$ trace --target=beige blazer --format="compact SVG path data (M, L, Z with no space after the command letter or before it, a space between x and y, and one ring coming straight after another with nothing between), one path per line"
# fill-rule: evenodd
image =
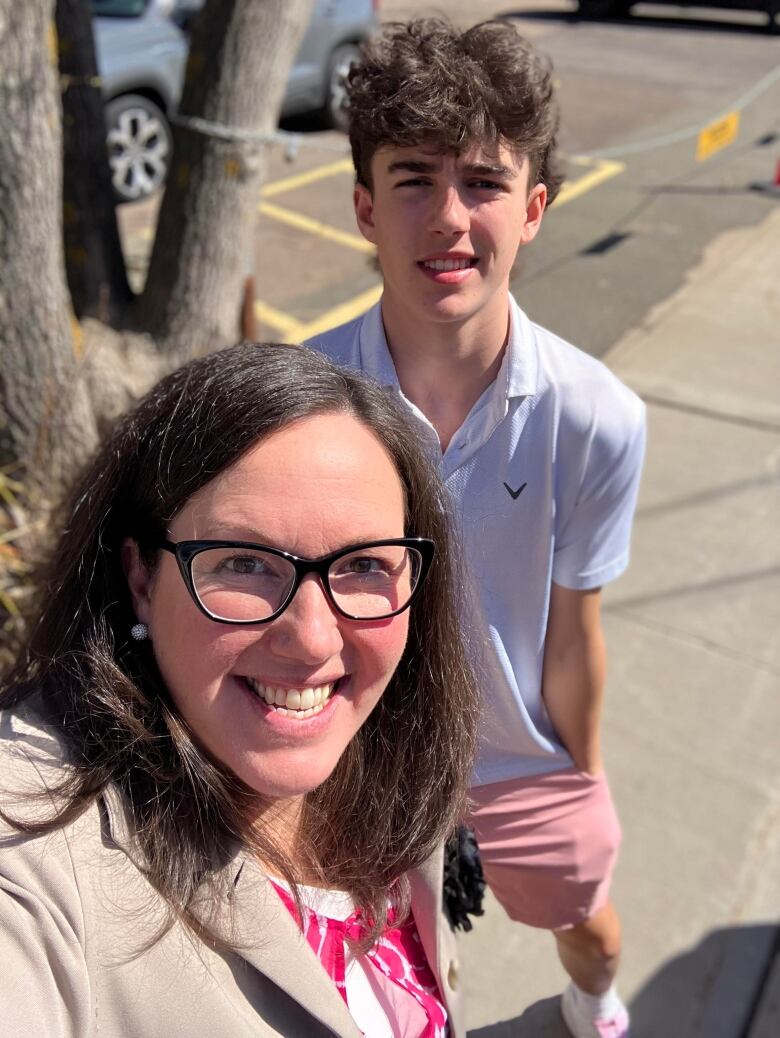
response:
M239 853L232 863L234 915L239 951L220 953L192 937L178 924L156 944L143 948L162 917L161 899L144 878L134 854L133 840L120 796L111 790L71 825L40 837L21 836L0 821L0 1030L5 1038L265 1038L276 1035L291 1038L359 1038L359 1031L337 991L254 860ZM0 805L4 811L29 818L31 809L17 794L51 783L62 761L62 750L45 728L24 715L0 712ZM420 936L449 1011L453 1038L465 1034L456 992L457 974L454 940L441 911L442 851L410 874L413 912Z

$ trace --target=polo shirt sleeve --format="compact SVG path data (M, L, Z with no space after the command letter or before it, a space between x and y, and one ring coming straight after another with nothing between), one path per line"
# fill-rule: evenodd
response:
M588 439L582 478L570 514L560 517L561 525L557 532L552 569L552 581L558 585L575 590L594 589L618 577L628 566L631 526L637 499L646 439L645 406L631 393L631 407L618 409L592 431Z

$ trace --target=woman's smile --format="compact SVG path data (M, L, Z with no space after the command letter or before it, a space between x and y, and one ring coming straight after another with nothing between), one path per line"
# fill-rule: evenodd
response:
M329 700L337 684L337 681L297 687L287 687L277 684L266 683L246 676L244 679L249 688L260 701L265 703L274 713L280 713L301 720L321 712Z

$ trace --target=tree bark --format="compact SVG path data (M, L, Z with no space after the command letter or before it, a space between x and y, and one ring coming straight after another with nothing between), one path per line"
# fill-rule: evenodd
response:
M116 218L115 203L107 157L105 116L96 59L90 0L57 0L56 13L63 110L63 219L66 273L74 311L78 318L90 316L108 323L119 323L133 297L128 283Z
M0 334L2 338L2 363L0 367L0 464L12 466L29 488L55 495L95 439L95 423L81 374L64 274L61 217L61 133L53 0L0 0L0 110L3 114L3 131L0 135Z
M161 348L176 357L207 352L238 339L243 287L260 186L265 173L267 145L235 139L225 140L175 124L174 129L174 158L162 207L140 311L141 327L156 338ZM274 131L288 71L311 11L313 0L209 0L193 25L193 35L180 113L259 134Z

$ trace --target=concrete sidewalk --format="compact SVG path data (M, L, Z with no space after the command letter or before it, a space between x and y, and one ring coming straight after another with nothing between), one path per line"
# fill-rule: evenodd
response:
M606 362L648 402L649 446L628 574L604 593L610 663L605 730L607 762L626 837L613 896L624 920L625 950L619 986L632 1011L632 1038L777 1038L780 1028L780 503L780 205L767 198L768 215L760 225L724 235L712 243L684 286L611 350ZM556 999L565 982L549 936L509 923L493 901L485 916L461 942L471 1038L566 1038Z

